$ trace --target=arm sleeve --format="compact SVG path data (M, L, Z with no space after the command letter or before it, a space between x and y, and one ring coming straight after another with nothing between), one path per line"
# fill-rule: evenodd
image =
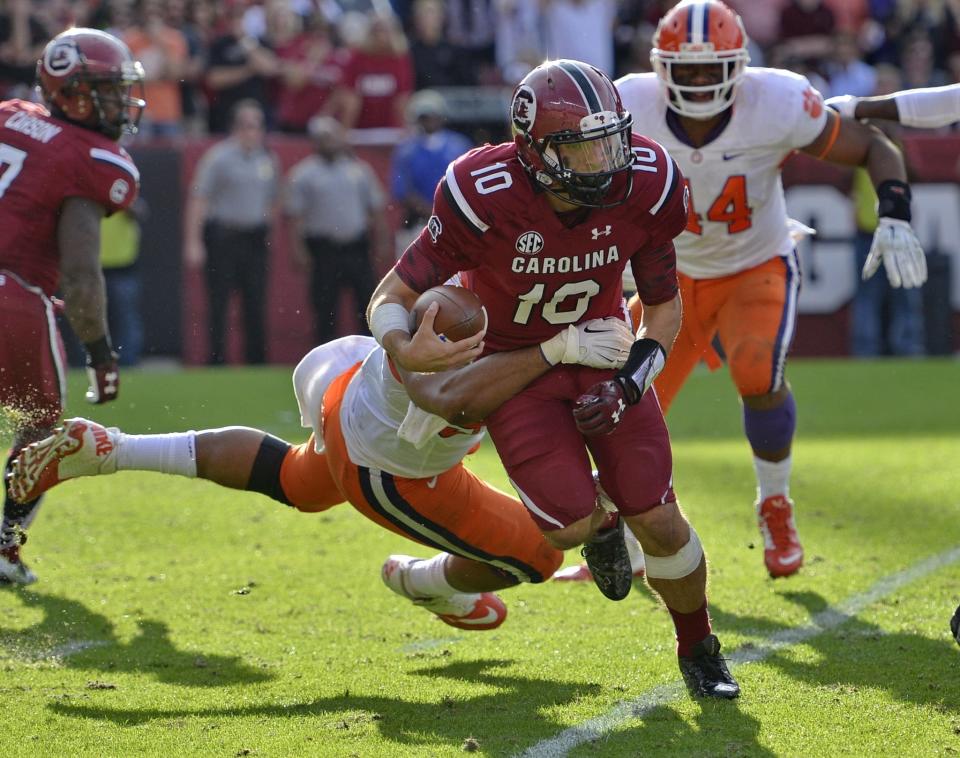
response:
M945 126L960 121L960 83L940 87L908 90L898 93L895 98L899 114L899 122L906 126L920 128L935 128Z
M673 239L683 231L686 225L689 201L689 189L676 163L668 156L672 169L667 196L655 215L649 243L631 258L631 269L635 279L638 297L644 304L655 305L673 300L679 288L676 269L676 255Z
M82 145L79 160L81 164L75 173L76 181L74 191L67 193L86 197L102 205L106 210L107 215L129 207L137 197L139 186L139 172L129 155L122 148L110 149L102 147Z
M458 272L476 268L481 258L484 244L483 235L489 227L471 210L474 216L472 221L464 216L463 209L447 184L454 171L451 165L447 176L439 182L434 196L433 214L425 227L400 258L395 269L399 277L410 287L419 293L443 283Z

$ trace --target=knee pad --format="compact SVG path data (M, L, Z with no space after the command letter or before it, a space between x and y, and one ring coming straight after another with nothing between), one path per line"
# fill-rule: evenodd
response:
M647 577L655 579L675 580L684 578L692 573L699 565L704 555L701 543L694 527L689 526L690 536L688 542L674 554L670 556L658 557L645 554L646 568Z
M260 493L289 506L293 505L286 496L282 489L280 475L283 462L291 446L284 441L270 435L265 435L252 466L246 490Z

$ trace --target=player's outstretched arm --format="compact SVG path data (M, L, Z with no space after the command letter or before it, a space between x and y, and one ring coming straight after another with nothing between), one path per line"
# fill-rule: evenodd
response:
M864 167L868 170L877 193L879 222L873 238L873 243L861 275L866 280L875 273L882 262L891 285L895 287L919 287L926 281L927 273L925 256L911 225L910 188L906 181L906 169L902 153L888 138L877 129L857 121L842 118L835 112L828 110L826 124L821 134L803 151L816 157L843 165Z
M906 90L883 96L862 98L846 95L831 98L825 102L845 117L861 119L876 119L897 121L906 126L918 128L938 128L960 121L960 84L952 84L947 86Z
M456 370L430 374L402 372L406 391L416 405L457 425L479 423L537 378L559 363L576 364L605 369L617 369L623 366L629 355L634 336L631 330L621 319L604 317L573 325L537 346L492 354Z
M117 356L112 348L107 327L105 285L100 265L100 227L105 208L93 201L79 196L64 200L58 225L58 244L60 252L61 282L67 316L72 327L87 351L87 369L90 385L85 396L89 402L99 404L115 399L119 389L119 376Z
M433 330L433 323L437 310L437 306L431 306L426 312L420 327L415 334L411 334L410 311L420 293L411 288L391 269L379 284L372 297L367 310L368 323L373 336L390 355L398 366L412 372L436 372L460 367L479 357L482 351L483 331L458 341L442 341Z

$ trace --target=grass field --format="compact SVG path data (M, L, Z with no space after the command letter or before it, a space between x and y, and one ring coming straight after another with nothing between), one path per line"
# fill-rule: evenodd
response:
M262 498L180 478L134 473L70 482L49 494L24 551L41 580L29 590L0 590L1 724L4 756L180 756L450 756L470 752L491 756L778 755L936 755L960 753L960 652L946 625L960 598L960 392L960 368L955 362L796 362L790 370L800 410L793 487L808 562L800 576L775 582L767 577L752 509L753 472L733 390L725 374L694 374L671 415L678 495L709 551L713 620L744 691L739 702L692 702L680 689L670 620L642 585L620 604L607 601L590 585L523 586L504 593L511 618L493 632L459 632L390 593L379 581L379 565L390 552L430 553L372 525L346 505L311 517ZM71 377L72 411L140 433L243 423L302 440L286 369L125 373L121 402L92 410L82 406L81 376ZM507 483L491 448L471 458L470 466L504 488Z

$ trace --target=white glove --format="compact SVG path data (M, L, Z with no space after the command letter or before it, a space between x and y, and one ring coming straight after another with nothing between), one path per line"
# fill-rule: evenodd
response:
M870 250L862 271L862 279L867 280L876 272L882 259L890 284L894 287L914 288L923 285L927 278L927 268L925 255L913 229L907 221L885 217L880 217L877 228L874 233Z
M553 366L559 363L576 364L602 369L620 369L625 363L636 336L623 320L615 317L597 318L575 325L571 325L561 332L540 345L541 350L548 363Z
M825 101L825 105L837 111L841 117L850 118L855 118L855 110L859 101L858 97L850 95L841 95L829 98Z

